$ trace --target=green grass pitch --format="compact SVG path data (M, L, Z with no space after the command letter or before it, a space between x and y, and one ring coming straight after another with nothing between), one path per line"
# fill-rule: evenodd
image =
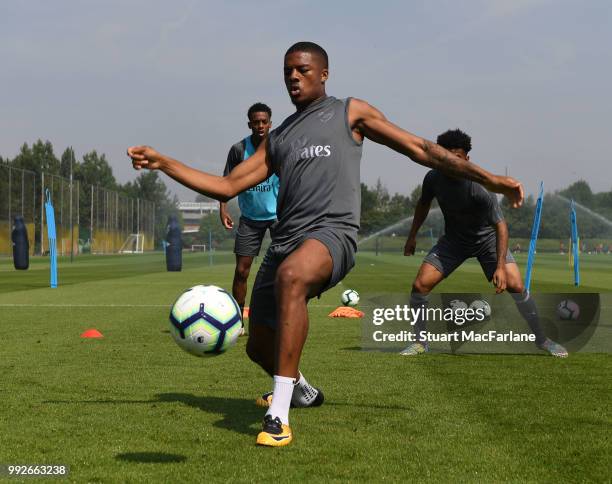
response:
M69 480L77 482L190 482L319 481L566 482L609 481L611 474L610 414L612 359L609 354L574 354L564 361L537 355L428 355L408 359L391 353L360 352L360 321L327 318L345 288L355 288L363 295L371 291L407 291L422 258L363 253L344 283L310 303L311 328L301 366L307 378L325 391L326 405L316 409L296 409L290 413L295 442L284 449L257 448L254 443L264 411L253 404L257 395L271 389L271 380L245 357L245 337L225 355L201 360L179 350L168 333L168 308L183 289L202 282L231 288L232 254L217 256L211 267L207 254L186 254L182 273L167 273L162 254L76 258L75 263L60 259L58 289L48 289L48 264L44 259L34 259L29 272L14 272L10 259L0 259L0 464L64 464L70 466ZM574 292L566 256L538 255L532 290ZM612 256L584 256L582 262L582 291L612 292ZM440 287L441 292L491 292L476 263L467 263ZM79 333L89 328L99 329L106 337L101 340L82 340Z

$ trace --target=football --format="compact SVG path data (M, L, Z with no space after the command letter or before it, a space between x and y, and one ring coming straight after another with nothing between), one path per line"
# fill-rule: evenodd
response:
M455 299L450 301L449 306L451 308L455 311L460 310L464 311L464 310L468 308L468 306L466 302L461 300Z
M485 318L489 318L491 315L491 308L488 302L484 300L474 300L469 306L469 308L483 313Z
M580 314L580 309L577 303L571 300L567 299L560 302L557 307L557 314L561 320L577 320Z
M360 299L359 295L356 290L348 289L343 292L341 296L341 303L346 306L356 306L358 303Z
M240 334L242 325L239 306L231 295L223 289L212 285L198 285L184 291L173 305L170 314L170 331L176 343L184 350L193 355L200 357L219 354L225 351L235 344Z

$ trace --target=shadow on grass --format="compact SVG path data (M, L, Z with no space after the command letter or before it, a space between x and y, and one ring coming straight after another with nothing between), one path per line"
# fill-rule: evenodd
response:
M259 424L264 415L261 408L257 407L252 399L225 398L206 396L197 396L192 394L176 393L167 393L165 394L157 394L158 402L164 402L168 403L179 402L211 414L219 414L223 417L212 425L216 427L229 430L248 435L253 435L255 430L254 424Z
M115 458L122 461L142 463L176 463L185 461L187 459L185 455L172 454L157 452L136 452L132 453L127 453L117 454Z
M207 396L200 396L183 393L166 393L156 395L156 398L149 400L122 400L118 399L96 400L49 400L42 403L61 404L91 404L110 405L131 404L136 405L166 403L181 403L211 414L221 415L221 419L212 424L216 427L247 435L253 435L257 427L252 427L260 422L263 416L262 409L256 406L252 399L226 398Z

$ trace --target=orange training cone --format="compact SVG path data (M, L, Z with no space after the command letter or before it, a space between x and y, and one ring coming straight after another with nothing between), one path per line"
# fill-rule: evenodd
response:
M246 319L249 318L250 311L249 307L244 307L243 310L242 319Z
M103 338L104 336L98 330L94 329L89 329L84 332L79 336L82 338Z
M340 306L329 314L328 317L339 318L339 317L346 318L360 318L364 316L364 312L358 310L352 307Z

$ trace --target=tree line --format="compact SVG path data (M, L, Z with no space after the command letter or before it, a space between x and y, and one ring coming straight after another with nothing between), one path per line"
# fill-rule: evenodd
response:
M155 235L156 245L161 248L161 242L165 237L168 215L179 215L176 196L172 197L166 186L156 171L142 171L135 180L122 184L117 181L105 154L93 150L84 154L81 160L77 160L71 147L66 148L58 159L55 153L51 141L43 141L39 139L31 145L24 143L15 157L11 159L0 156L0 161L12 167L23 169L35 173L36 179L40 179L41 174L60 176L69 180L71 172L74 181L79 180L79 200L87 201L91 198L91 185L105 189L115 191L121 195L134 199L138 198L155 203ZM83 210L80 214L80 226L86 231L90 221L90 214L88 210Z
M586 181L580 180L561 190L544 195L539 237L544 238L555 238L566 241L570 236L570 216L568 200L572 200L608 219L612 219L612 191L594 193ZM530 195L526 200L522 207L518 209L511 209L505 199L502 202L505 217L508 223L511 236L517 238L530 238L536 199ZM609 238L612 234L612 228L581 209L576 209L579 233L581 238Z
M572 200L612 221L612 191L595 193L586 181L580 180L559 191L545 194L543 204L539 237L564 240L570 236L569 208L568 200ZM413 189L410 195L390 194L379 179L373 188L361 183L361 236L369 235L413 215L421 193L421 185ZM504 197L501 202L502 209L509 228L510 236L514 238L530 238L536 201L533 196L528 196L519 209L512 209ZM612 228L583 210L577 209L579 231L581 238L592 238L611 237ZM419 234L428 233L430 229L437 238L444 231L444 222L442 216L431 213ZM394 231L398 235L407 235L410 228L410 220ZM434 199L432 210L437 207Z
M411 223L409 219L413 214L421 193L421 185L416 186L407 196L397 193L391 195L380 179L371 187L361 182L361 220L360 237L364 237L385 229L401 221L406 221L393 229L392 234L407 236ZM594 193L586 181L580 180L563 189L552 193L546 193L544 197L539 237L564 241L570 237L569 204L562 198L571 199L607 218L612 220L612 190L608 192ZM530 239L536 200L533 196L528 196L520 209L512 209L505 198L500 201L505 219L508 224L510 236L514 239ZM223 229L217 212L204 217L201 221L199 233L189 235L189 243L208 243L209 232L214 242L219 243L235 236L234 231ZM612 228L577 208L578 225L581 238L612 238ZM434 199L431 207L430 214L419 232L423 237L429 235L436 240L444 231L444 220ZM233 200L229 208L236 225L239 217L239 210ZM195 201L211 201L201 195Z
M158 246L165 237L168 216L173 215L179 216L176 196L172 196L157 171L142 171L134 181L122 184L117 181L105 155L94 150L84 154L81 160L77 160L71 147L66 148L59 158L55 155L52 142L39 140L31 145L24 143L14 159L0 157L0 162L33 172L40 178L41 173L60 176L68 179L72 169L73 179L80 181L80 200L89 200L91 185L118 192L127 197L148 200L155 204L155 236ZM543 238L566 239L570 234L568 202L560 198L572 199L612 221L612 191L595 193L586 181L580 180L559 191L545 194L539 235ZM380 179L371 187L361 182L361 223L360 236L367 236L412 216L421 193L421 185L416 186L408 195L396 193L391 195ZM512 238L530 238L536 199L529 195L520 209L511 209L504 198L501 204ZM611 227L578 209L579 234L584 238L609 237L612 231ZM209 230L217 240L233 237L233 233L222 228L217 214L212 214L202 219L199 238L208 240ZM421 230L421 234L430 233L437 238L444 230L443 218L433 210L437 207L434 199L431 213ZM393 231L398 235L407 235L410 225L410 220ZM83 211L81 215L81 225L87 227L89 223L89 211ZM230 205L236 224L240 214L234 201ZM197 201L205 200L204 196L198 196Z

